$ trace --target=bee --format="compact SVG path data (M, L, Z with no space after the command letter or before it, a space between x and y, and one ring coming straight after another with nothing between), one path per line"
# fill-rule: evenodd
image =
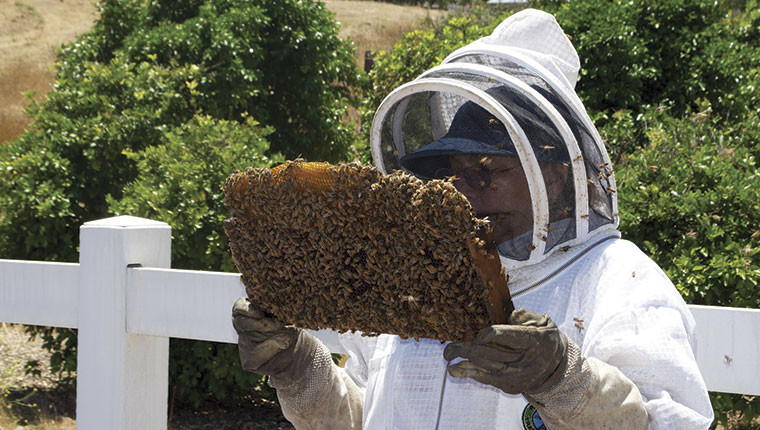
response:
M561 165L566 168L569 168L569 163L565 162L562 162Z
M492 190L497 190L498 187L493 183L493 182L489 184L489 188Z
M636 272L634 272L636 271L632 272L632 277L636 277Z
M579 155L575 157L574 157L572 161L576 162L581 160L583 156Z
M570 246L564 246L558 249L563 252L567 252L570 248Z
M490 118L489 120L489 124L492 125L492 126L497 124L497 120L494 118Z
M584 214L580 215L581 218L585 219L589 218L589 214Z
M587 181L587 183L593 185L594 183L594 181L590 178L588 178Z
M530 244L528 247L529 250L532 251L536 249L536 246L534 244Z
M576 321L575 326L578 330L579 333L585 328L582 323L583 322L577 322Z
M504 145L504 142L500 141L497 144L497 148L499 149L503 149Z
M490 162L491 160L487 157L482 157L479 162L482 167L486 167Z
M552 150L556 148L555 146L547 145L542 145L540 147L544 153L548 153Z
M601 170L598 174L598 179L602 179L604 178L604 174Z
M610 193L615 193L616 191L613 187L609 186L608 185L607 190Z
M608 166L609 164L610 163L605 163L607 162L603 163L598 167L601 169L602 169Z

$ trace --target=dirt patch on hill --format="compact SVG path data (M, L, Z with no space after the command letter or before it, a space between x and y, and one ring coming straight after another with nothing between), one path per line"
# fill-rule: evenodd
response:
M349 37L355 43L358 67L363 67L365 51L377 51L390 49L405 33L424 26L426 21L434 21L444 18L449 14L446 10L391 4L381 2L354 0L326 0L325 4L328 9L336 14L336 20L340 23L341 27L339 35L343 38Z
M38 98L50 91L54 78L54 73L51 69L55 61L55 51L61 44L74 40L77 35L87 31L93 24L96 17L96 11L91 0L0 0L0 144L19 135L29 123L29 119L22 112L28 104L23 92L33 91Z

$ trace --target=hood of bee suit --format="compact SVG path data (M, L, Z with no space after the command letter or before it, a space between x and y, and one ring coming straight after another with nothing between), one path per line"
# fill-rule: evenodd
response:
M507 18L491 34L451 53L442 63L393 91L380 105L373 120L370 142L374 164L383 174L400 169L428 179L441 179L439 172L453 172L452 156L465 155L482 158L485 167L491 160L517 159L525 179L498 187L493 182L478 205L467 195L479 215L493 220L495 233L498 225L509 225L498 246L503 266L510 269L537 264L556 251L582 244L603 231L616 229L618 222L614 177L608 155L600 137L574 90L580 62L570 41L552 15L528 8ZM489 179L488 173L477 173L478 178ZM526 207L520 211L509 210L516 205Z

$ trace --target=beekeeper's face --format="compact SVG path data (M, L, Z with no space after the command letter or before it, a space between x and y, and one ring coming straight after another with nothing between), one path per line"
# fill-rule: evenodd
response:
M449 158L455 178L454 184L457 189L467 197L477 216L482 217L488 216L492 221L494 228L494 238L497 244L532 230L532 221L531 200L528 185L519 159L515 157L486 157L475 155L456 155Z

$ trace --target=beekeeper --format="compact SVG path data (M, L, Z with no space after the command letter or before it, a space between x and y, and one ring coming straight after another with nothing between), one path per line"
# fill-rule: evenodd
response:
M510 276L509 286L516 308L508 324L484 327L472 341L443 344L436 340L403 340L393 334L370 337L326 331L307 332L266 317L243 298L234 304L233 315L244 370L270 375L270 385L275 387L285 416L299 429L690 429L707 429L714 418L706 388L695 361L695 326L685 303L661 269L630 242L620 239L614 173L604 146L574 90L580 62L571 43L552 16L530 8L510 16L492 34L450 54L441 64L390 94L378 108L372 128L371 148L376 167L384 173L401 168L424 178L448 178L467 197L478 216L491 219L501 261ZM345 369L333 365L329 351L350 354Z

